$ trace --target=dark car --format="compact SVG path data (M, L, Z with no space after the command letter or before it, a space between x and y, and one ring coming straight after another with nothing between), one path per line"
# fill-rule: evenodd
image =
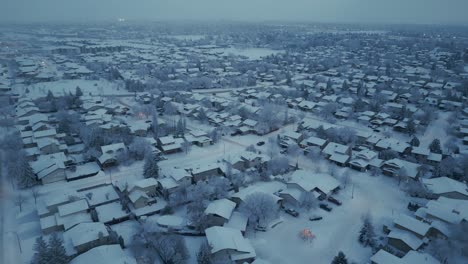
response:
M257 146L261 146L265 144L265 142L263 141L261 141L256 144Z
M297 210L291 209L287 209L284 211L294 217L298 217L299 216L299 212L295 211Z
M266 232L267 230L268 229L264 226L258 225L256 225L254 229L257 231Z
M320 208L324 210L329 212L332 211L332 208L326 204L322 203L319 205Z
M342 202L330 196L329 198L328 196L328 201L334 204L339 206L342 205Z
M412 211L416 211L421 207L423 206L417 203L409 202L407 207L408 209L408 210Z
M309 217L309 220L312 221L318 221L323 219L323 217L318 215L313 215Z

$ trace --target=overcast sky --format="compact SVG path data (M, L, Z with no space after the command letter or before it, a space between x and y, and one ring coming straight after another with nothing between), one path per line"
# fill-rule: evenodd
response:
M53 21L84 21L115 20L121 17L130 20L223 20L246 21L267 21L271 20L284 21L341 22L376 23L407 23L430 24L468 24L468 0L0 0L0 21L18 22Z

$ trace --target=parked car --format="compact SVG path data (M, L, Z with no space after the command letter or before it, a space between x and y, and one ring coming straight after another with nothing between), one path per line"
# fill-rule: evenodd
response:
M407 207L408 209L408 210L416 212L414 211L416 211L421 207L423 206L417 203L409 202Z
M257 231L266 232L267 230L268 229L264 226L260 225L256 225L254 229Z
M287 208L289 209L287 209L284 211L294 217L298 217L299 216L299 212L295 211L297 210L291 209Z
M326 204L322 203L319 205L320 208L324 210L329 212L332 211L332 208Z
M312 221L318 221L323 219L323 217L318 215L313 215L309 217L309 220Z
M261 141L256 144L257 146L261 146L265 144L265 142L263 141Z
M342 205L342 202L338 200L337 199L330 196L329 198L328 196L328 201L329 201L334 204L339 206Z

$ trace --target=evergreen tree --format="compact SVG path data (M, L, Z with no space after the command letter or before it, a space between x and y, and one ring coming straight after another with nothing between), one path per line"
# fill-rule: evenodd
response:
M36 239L36 244L35 242L34 249L35 253L33 257L32 264L48 264L50 259L48 254L49 248L42 236Z
M151 177L155 178L159 177L159 168L157 162L157 158L154 154L150 154L146 156L145 161L144 167L144 171L143 173L145 178L149 178Z
M420 144L420 142L418 138L417 137L413 137L411 141L410 140L410 145L416 147L418 147Z
M50 237L49 241L49 245L48 254L50 257L49 264L65 264L69 262L69 258L66 253L65 247L63 246L63 242L55 233Z
M46 97L46 99L48 102L52 102L55 98L53 94L49 89Z
M369 246L372 248L374 248L376 244L374 228L369 217L365 217L363 225L360 231L359 238L359 242L365 246L365 247Z
M18 170L19 174L17 176L16 174L17 183L20 188L28 188L38 184L38 182L34 173L34 172L29 163L25 158L21 158L18 162L17 166L18 166L22 169Z
M438 139L434 139L429 146L430 151L434 153L438 153L440 154L442 153L440 140Z
M75 92L75 96L78 97L82 96L83 94L83 93L80 87L78 86L77 85Z
M344 92L348 91L349 87L348 82L345 80L342 85L342 91Z
M348 262L344 253L340 251L337 256L336 255L331 263L332 264L348 264Z
M413 119L409 119L407 123L407 125L406 130L409 135L414 135L416 131L416 127L415 123Z

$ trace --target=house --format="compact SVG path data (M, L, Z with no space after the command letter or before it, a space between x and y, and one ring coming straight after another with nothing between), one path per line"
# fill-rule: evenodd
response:
M206 221L208 226L222 226L227 222L228 222L236 205L235 203L225 198L224 199L216 200L212 201L207 207L204 212L207 217Z
M52 183L58 181L65 180L66 176L65 169L66 168L65 163L68 161L63 152L56 153L47 155L39 155L38 160L30 163L31 166L38 179L44 184Z
M96 247L76 257L70 261L70 264L85 264L96 263L97 260L99 260L99 264L116 264L120 263L125 264L137 264L136 260L131 256L123 251L120 245L114 245L104 245Z
M99 185L101 186L91 188L87 188L78 192L78 193L86 198L90 208L94 208L97 206L113 202L119 200L119 196L116 191L112 185Z
M106 227L103 223L97 222L92 223L81 223L63 233L64 239L64 245L66 252L68 256L73 256L84 252L98 246L105 245L109 243L109 233Z
M400 258L382 249L379 250L379 251L370 258L371 262L371 264L403 264Z
M373 160L377 159L377 153L368 149L363 149L362 151L356 152L353 153L353 157L349 162L349 166L354 169L361 171L365 171L370 168L371 164Z
M228 257L232 262L237 263L251 262L255 259L256 255L255 251L250 242L249 239L243 237L241 231L227 227L213 226L205 230L206 237L209 244L211 248L211 254L215 257L219 256L224 257Z
M351 148L348 146L332 142L331 142L326 145L326 147L321 152L325 154L326 158L340 166L345 166L349 160L351 156Z
M423 245L424 244L423 240L422 240L413 234L412 233L399 230L394 230L396 231L391 231L388 235L388 245L397 250L405 254L412 250L416 250L420 249Z
M399 159L395 158L395 159L388 160L383 163L382 170L384 174L391 176L397 177L401 177L400 180L402 179L408 181L409 179L416 180L419 176L419 169L420 165L418 164Z
M147 205L150 198L144 191L138 190L134 190L133 192L132 190L128 196L135 209L141 208Z
M199 130L191 130L185 137L186 140L191 143L201 147L210 146L208 145L212 144L212 140L209 138L207 133L203 131Z
M188 170L192 175L194 181L197 182L201 180L205 180L212 177L216 176L220 176L223 175L223 171L220 167L220 165L215 162L211 163L201 163L197 164L197 166L190 168Z
M400 214L400 215L396 217L393 221L394 227L400 230L406 231L411 233L417 237L421 239L422 239L426 236L428 232L431 227L430 225L424 222L418 220L405 214Z
M466 184L452 179L447 177L437 177L439 178L423 179L422 178L422 182L428 191L437 197L444 197L452 199L457 199L468 200L468 188Z
M113 224L122 222L126 220L128 220L129 214L129 213L125 211L122 207L122 204L118 201L114 201L116 202L109 203L95 207L95 211L96 211L99 222L106 224Z
M143 191L145 193L149 196L155 196L157 191L158 184L158 180L157 180L154 178L148 178L136 181L135 181L129 189L130 192L137 190Z
M247 229L248 219L248 218L245 214L235 211L233 212L232 212L231 216L228 222L224 224L224 227L227 227L235 229L241 231L242 234L244 235Z
M337 191L340 187L339 181L334 178L330 175L323 173L315 173L311 171L305 170L297 170L290 176L290 180L286 183L288 188L295 188L300 190L303 192L317 192L319 195L328 196Z
M182 147L181 143L183 142L183 139L176 139L171 135L167 136L158 138L158 146L163 153L165 154L169 154L178 152L182 151Z
M124 154L126 150L126 147L124 143L116 143L109 145L101 146L102 155L98 158L98 160L102 168L103 167L104 168L116 165L118 161L119 155Z
M300 144L303 148L304 147L310 146L308 147L314 146L318 147L321 149L323 149L328 142L327 140L316 137L312 136L308 138L303 140Z
M75 166L70 169L66 171L66 178L69 182L70 181L76 180L97 175L101 170L99 166L96 162L91 162L87 163Z

